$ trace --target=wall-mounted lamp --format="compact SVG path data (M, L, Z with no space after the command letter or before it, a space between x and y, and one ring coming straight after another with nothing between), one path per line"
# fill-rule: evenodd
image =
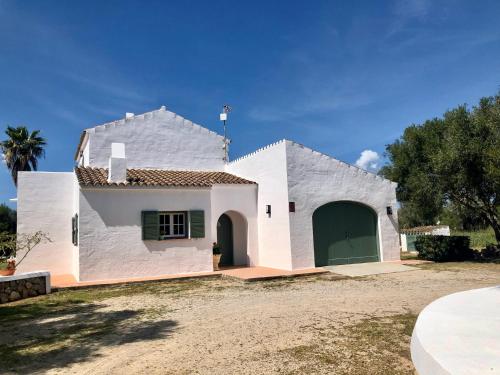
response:
M295 202L289 202L289 212L295 212Z
M270 218L271 216L271 205L266 205L266 213Z
M392 214L393 216L393 211L391 206L387 206L386 209L387 215L391 216Z

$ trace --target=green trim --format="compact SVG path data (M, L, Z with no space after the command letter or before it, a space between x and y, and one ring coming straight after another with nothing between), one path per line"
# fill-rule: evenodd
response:
M192 238L204 238L205 236L205 224L204 211L202 210L193 210L189 212L190 234L191 239Z
M141 215L142 233L142 240L160 240L159 229L159 216L158 211L142 211Z

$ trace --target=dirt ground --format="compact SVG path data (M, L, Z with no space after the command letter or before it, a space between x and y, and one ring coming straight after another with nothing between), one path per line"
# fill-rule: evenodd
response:
M416 317L421 309L437 298L454 292L500 284L500 265L463 263L421 265L414 271L348 279L331 274L290 280L244 283L227 279L178 282L158 282L140 285L59 292L52 295L0 307L0 373L101 374L414 374L409 352L409 341Z

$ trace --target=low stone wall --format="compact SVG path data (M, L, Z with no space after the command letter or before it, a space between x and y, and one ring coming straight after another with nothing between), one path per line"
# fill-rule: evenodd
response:
M0 277L0 304L11 302L22 299L50 293L50 274L47 272L33 272L24 274L2 277Z

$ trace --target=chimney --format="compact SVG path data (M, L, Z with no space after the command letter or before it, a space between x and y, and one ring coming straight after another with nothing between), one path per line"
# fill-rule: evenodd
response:
M113 183L124 183L127 181L127 177L126 173L127 171L127 167L125 153L125 143L111 143L111 156L109 159L108 182Z

